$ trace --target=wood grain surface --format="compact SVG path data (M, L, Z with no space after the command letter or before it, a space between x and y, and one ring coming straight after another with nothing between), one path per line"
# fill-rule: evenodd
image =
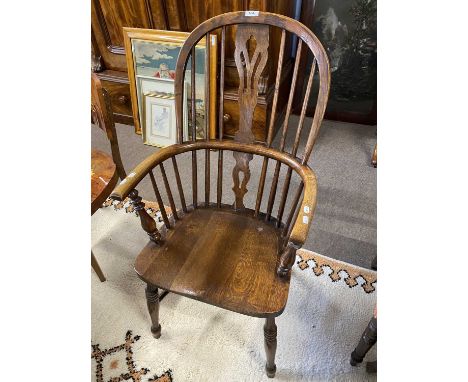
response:
M160 246L150 242L137 257L135 264L135 270L142 279L149 284L217 306L251 316L263 317L279 315L284 309L287 299L289 287L289 278L283 279L276 275L278 257L282 247L281 231L274 226L254 218L251 211L242 213L233 211L231 207L221 208L199 208L185 215L174 229L166 230L163 236L164 243Z

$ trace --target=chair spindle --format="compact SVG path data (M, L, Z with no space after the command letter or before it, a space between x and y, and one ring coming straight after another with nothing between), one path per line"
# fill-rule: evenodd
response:
M323 81L322 74L319 69L320 85L318 99L315 109L314 116L313 116L310 130L306 145L301 163L302 164L307 164L309 158L316 141L320 128L322 120L324 115L328 97L330 77L329 78L330 74L328 72L328 82ZM311 75L313 75L315 68L317 57L314 57L313 67L311 71ZM324 94L321 98L320 96Z
M292 215L291 219L292 221L296 221L298 215L300 210L299 202L303 187L303 183L301 181L301 186L299 187L296 195L299 196L297 200L297 203L294 204L292 209L290 213L290 215ZM293 227L293 223L292 225L290 221L289 223L290 224L285 227L286 237L289 241Z
M263 195L264 187L265 183L266 173L268 165L268 158L264 156L259 184L257 194L254 217L257 217L259 212Z
M193 207L196 208L198 207L198 188L197 167L197 151L193 149L192 154L192 193Z
M174 155L172 158L173 167L176 179L177 186L182 207L183 210L186 214L188 211L186 205L185 198L182 185L180 176L177 163L176 158Z
M281 74L284 56L285 40L285 36L286 32L283 28L281 37L280 48L278 58L277 72L276 75L274 95L273 100L269 125L267 137L267 146L270 147L273 139L273 129L275 121L276 112L279 89L281 77Z
M305 94L301 112L297 130L293 147L291 155L296 156L299 144L301 134L304 122L305 116L306 111L311 90L312 86L313 80L316 64L316 59L314 58ZM283 188L280 204L278 211L277 220L277 227L280 226L284 211L284 209L289 189L292 172L292 169L288 167L288 168Z
M170 224L165 208L164 204L162 200L161 195L157 186L154 175L152 169L149 173L151 181L155 194L160 210L165 226L169 229L171 228Z
M270 191L265 219L267 221L270 219L273 207L276 194L278 180L281 167L281 164L278 160L276 163L274 174Z
M163 179L164 185L165 185L166 193L167 194L174 218L177 220L179 219L177 212L177 209L174 200L167 177L163 163L159 165Z
M210 78L209 74L210 70L210 36L208 32L205 36L206 41L205 58L205 139L207 142L210 138L210 117ZM209 206L210 192L210 150L206 148L205 153L205 206L208 207Z
M210 151L209 149L205 149L205 206L207 207L209 206L210 194Z
M282 34L281 38L276 77L274 94L272 108L271 112L268 132L267 137L267 146L270 147L272 142L273 136L273 128L275 120L277 103L278 98L282 67L284 55L285 39L285 35L286 31L282 29ZM264 157L258 189L257 194L254 216L258 216L262 200L268 163L268 158Z
M220 70L219 93L219 112L218 119L219 139L222 140L223 138L224 116L224 92L225 70L225 41L226 27L223 25L221 35L221 54Z
M192 136L192 141L196 141L196 112L195 105L196 95L195 88L196 84L195 77L195 69L196 71L195 62L195 47L192 47L191 52L191 116L192 124L191 128ZM198 198L197 191L198 180L197 177L197 154L195 149L192 153L192 200L194 208L197 208L198 204L197 202Z
M224 117L224 76L225 54L225 41L226 27L223 25L221 33L221 53L220 72L219 99L218 130L218 138L220 141L223 139ZM218 155L218 168L217 191L217 207L220 208L222 199L222 185L223 163L223 150L219 150Z
M196 141L196 90L195 69L196 71L195 62L195 48L194 46L191 50L191 118L192 122L191 129L192 137L192 141Z
M302 39L299 39L296 55L295 63L293 73L292 81L287 105L286 112L283 124L282 133L279 150L284 153L284 148L286 140L287 132L289 128L289 121L295 89L302 48ZM276 163L274 175L270 192L267 208L266 216L266 220L270 219L275 199L280 171L281 164L278 160Z
M283 236L288 237L290 236L285 234L289 231L290 226L291 228L291 223L299 202L304 186L303 182L301 180L299 187L298 187L292 204L291 209L284 227Z
M210 49L210 34L206 32L205 38L206 42L205 57L204 74L205 72L205 100L204 102L205 106L205 139L208 140L210 139L210 108Z
M297 83L297 76L301 57L302 45L302 41L303 40L299 39L298 47L297 49L294 68L293 73L292 81L290 90L288 100L285 117L283 122L283 126L282 133L279 150L283 152L286 140L287 132L289 128L289 120L291 112L294 95L296 83Z
M296 133L293 149L291 155L296 156L298 148L305 117L305 115L312 86L316 65L316 58L314 57L311 70L308 81L301 112L297 130Z
M276 225L279 229L281 222L283 215L286 201L291 179L292 173L292 168L288 167L283 187L282 194L279 207L278 210L277 221Z

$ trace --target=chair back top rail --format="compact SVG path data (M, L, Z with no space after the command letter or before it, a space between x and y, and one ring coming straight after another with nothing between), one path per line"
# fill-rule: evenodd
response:
M320 125L323 118L328 97L330 82L330 72L328 59L324 48L316 36L304 25L298 21L285 16L267 12L260 12L256 15L252 16L247 12L241 11L239 12L232 12L219 15L205 21L194 29L184 43L180 51L176 66L175 92L177 137L179 143L183 142L183 112L183 90L184 76L187 63L193 47L204 37L211 32L219 28L223 28L227 26L247 24L267 25L280 28L298 36L308 47L311 51L314 57L317 66L320 81L318 97L314 115L310 131L302 159L302 163L306 163L309 158L319 131Z

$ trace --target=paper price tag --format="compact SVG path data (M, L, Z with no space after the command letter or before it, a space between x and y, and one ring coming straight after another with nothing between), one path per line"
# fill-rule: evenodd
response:
M259 15L259 11L246 11L245 14L245 16L257 16Z

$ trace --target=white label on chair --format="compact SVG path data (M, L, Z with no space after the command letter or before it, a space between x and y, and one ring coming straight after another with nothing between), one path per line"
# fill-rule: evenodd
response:
M303 218L303 222L304 224L308 224L309 220L308 216L305 216L304 214Z
M257 16L259 15L259 11L246 11L245 14L245 16Z
M307 206L304 206L304 211L305 213L309 213L310 211L310 210L309 206L305 205Z

